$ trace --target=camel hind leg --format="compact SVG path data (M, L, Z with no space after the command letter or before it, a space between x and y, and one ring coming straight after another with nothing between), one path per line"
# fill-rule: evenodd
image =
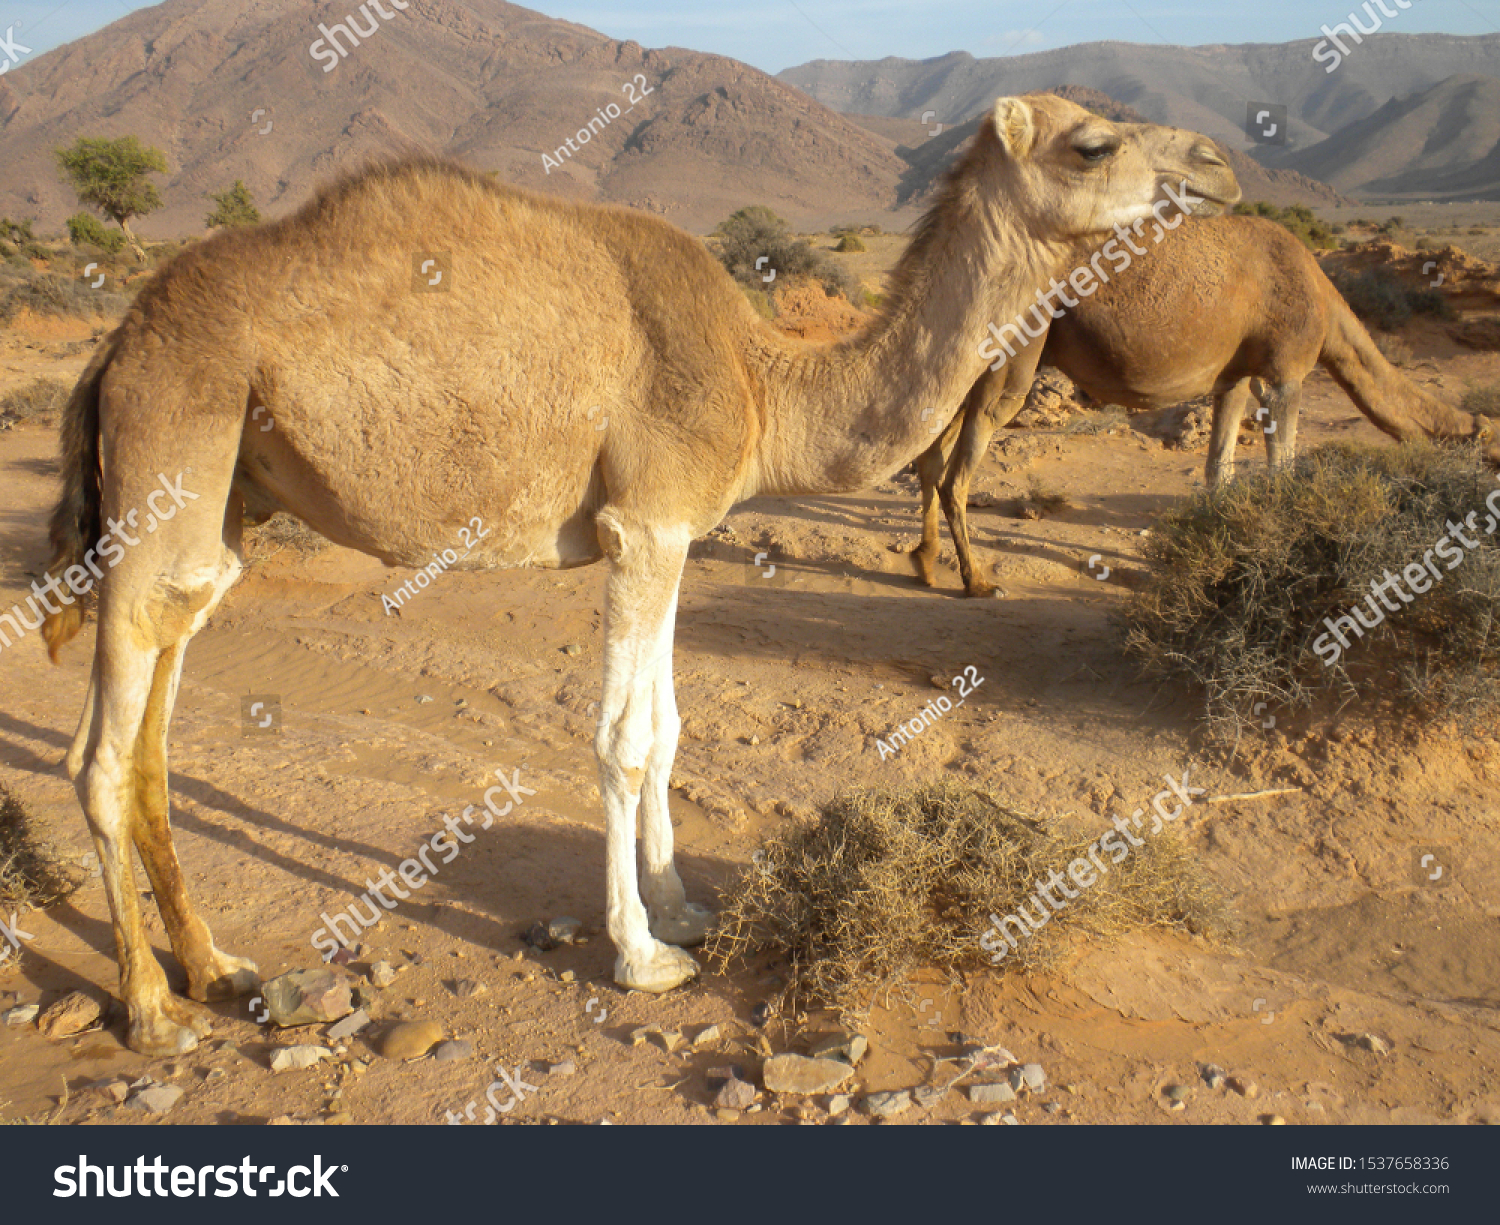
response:
M1268 468L1276 470L1292 462L1296 455L1301 384L1300 380L1290 379L1266 384L1259 396L1269 418L1264 426Z
M1245 377L1215 396L1209 452L1205 467L1205 483L1211 489L1233 478L1235 468L1235 454L1239 429L1251 395L1251 380Z
M936 567L940 554L940 527L938 490L943 478L946 454L956 446L966 419L966 413L962 408L950 421L941 434L914 463L921 487L922 538L918 546L909 555L914 570L920 582L927 587L936 587Z

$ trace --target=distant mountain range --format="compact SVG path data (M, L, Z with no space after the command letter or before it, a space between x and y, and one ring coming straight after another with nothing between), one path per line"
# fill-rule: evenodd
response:
M1382 32L1355 44L1345 38L1347 53L1329 73L1334 58L1321 38L1282 44L1186 47L1100 42L1011 57L979 59L959 51L933 60L816 61L783 71L779 77L836 110L861 117L920 119L957 126L983 112L996 96L1068 84L1096 89L1153 121L1200 130L1272 169L1289 170L1324 181L1343 193L1368 198L1500 198L1500 94L1500 35L1460 36ZM1285 144L1255 143L1245 133L1250 104L1286 107Z
M1500 36L1381 35L1353 48L1334 74L1313 60L1311 41L1277 46L1187 48L1100 43L986 61L959 52L931 61L814 62L772 77L732 59L675 48L652 50L497 0L406 0L405 7L340 0L168 0L129 14L95 34L12 66L0 79L0 215L37 219L46 233L79 207L57 172L52 151L79 136L134 135L166 152L162 210L137 223L142 234L159 237L201 232L211 193L244 179L264 213L281 214L307 198L318 184L379 156L420 149L443 151L525 187L651 209L701 233L747 203L766 203L802 228L868 220L897 227L910 219L980 114L1000 95L1050 87L1116 117L1167 122L1206 131L1231 150L1249 198L1332 204L1345 195L1496 196L1500 173ZM1287 145L1251 145L1244 133L1246 102L1287 105Z

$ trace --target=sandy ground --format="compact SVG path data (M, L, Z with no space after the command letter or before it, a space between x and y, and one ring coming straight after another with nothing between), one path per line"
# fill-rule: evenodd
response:
M1361 709L1276 721L1231 770L1205 753L1195 733L1193 696L1140 682L1107 620L1137 568L1138 532L1201 479L1203 458L1124 430L1094 437L1011 430L995 443L975 485L970 525L1008 597L964 600L948 552L940 592L916 587L902 553L917 533L913 478L901 476L861 495L746 504L692 551L682 591L676 667L684 727L672 798L689 893L705 901L748 860L760 837L843 789L957 775L1042 814L1129 811L1187 768L1212 797L1291 787L1275 798L1196 804L1183 819L1205 870L1235 900L1240 928L1229 944L1152 934L1080 953L1053 975L919 982L911 998L880 1000L860 1027L871 1040L856 1092L930 1084L956 1030L1043 1064L1049 1085L1011 1107L1020 1122L1500 1122L1500 872L1496 742L1404 726L1389 713ZM599 685L602 571L446 575L393 616L380 601L409 575L332 547L314 557L264 551L190 650L172 736L171 787L179 852L220 946L255 959L265 975L321 963L310 942L323 923L490 786L498 769L536 792L364 936L352 973L384 958L400 971L371 1007L378 1021L428 1017L477 1048L466 1061L390 1063L356 1037L318 1068L273 1075L268 1058L278 1044L322 1041L319 1028L279 1033L255 1025L245 1001L218 1006L214 1038L178 1061L152 1063L123 1048L121 1024L51 1043L32 1026L0 1028L0 1116L112 1122L158 1121L86 1087L100 1077L152 1074L187 1090L165 1121L434 1123L483 1100L499 1064L536 1086L505 1121L760 1122L826 1118L820 1103L768 1096L736 1119L713 1112L706 1070L735 1062L754 1080L764 1054L801 1049L830 1015L752 1016L781 985L775 964L702 980L662 998L622 993L611 983L612 951L603 934L603 833L590 738ZM0 654L0 779L25 797L68 851L90 848L61 760L82 704L93 627L54 670L35 634ZM25 918L25 951L0 965L0 1008L116 986L108 912L97 876L65 903ZM54 498L56 430L24 425L0 435L0 607L9 608L48 560L42 521ZM72 377L87 359L89 327L72 324L7 333L0 348L0 391L41 371ZM1500 382L1500 355L1458 349L1434 330L1414 336L1413 378L1454 399L1470 384ZM883 763L875 742L933 698L934 683L972 668L983 681L968 702ZM1379 437L1320 372L1304 396L1304 443ZM519 940L531 921L567 914L582 919L587 942L538 954ZM649 1022L692 1035L716 1023L721 1035L698 1048L630 1043L630 1031ZM1034 478L1068 503L1040 522L1011 517L1009 507ZM899 1122L965 1121L986 1113L956 1092ZM280 701L280 731L246 729L245 698ZM1254 1097L1203 1083L1201 1062L1256 1082ZM149 927L173 982L182 982L152 906ZM573 1074L526 1072L532 1061L567 1061ZM1416 865L1426 853L1445 869L1437 883ZM1086 567L1097 553L1112 572L1101 582ZM1175 1111L1164 1090L1191 1086ZM487 989L461 998L460 979Z

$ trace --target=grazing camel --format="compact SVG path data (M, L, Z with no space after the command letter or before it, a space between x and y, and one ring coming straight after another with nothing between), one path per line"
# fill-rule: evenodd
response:
M606 819L607 920L620 985L660 993L691 979L698 966L679 946L702 940L712 914L688 902L675 866L667 787L679 731L670 657L679 585L689 547L743 498L859 490L901 468L932 440L932 428L913 405L934 406L946 422L983 367L976 348L988 320L1006 318L1090 243L1148 213L1176 187L1210 211L1239 198L1233 174L1206 137L1148 125L1114 125L1056 97L1000 98L919 225L894 274L885 310L860 336L826 345L775 333L698 239L649 214L523 192L438 161L376 167L330 188L290 218L216 236L187 250L154 277L88 366L65 411L63 495L52 519L53 576L92 561L95 544L166 477L188 472L190 500L153 534L139 534L102 583L92 682L67 763L98 848L115 931L130 1047L148 1055L185 1052L210 1030L205 1010L173 994L144 934L128 845L138 848L195 1002L251 990L257 968L218 949L188 898L168 827L167 730L186 647L240 573L241 523L284 508L333 541L401 566L422 567L478 515L489 532L462 563L464 568L571 567L608 559L602 700L595 740ZM78 631L83 613L70 603L44 625L52 654ZM441 290L428 274L438 253L452 255ZM636 812L641 814L644 880L636 866Z
M1039 364L1054 365L1096 400L1142 410L1168 407L1205 394L1216 398L1205 480L1211 486L1233 477L1237 432L1253 390L1261 402L1268 464L1276 468L1295 456L1300 386L1315 365L1321 364L1376 427L1396 438L1480 439L1488 460L1500 463L1500 446L1486 419L1450 408L1412 383L1389 364L1307 249L1283 227L1262 217L1220 216L1188 219L1175 231L1142 241L1139 253L1114 277L1052 319L1039 309L1031 317L1045 331L1027 332L1013 358L989 340L983 356L996 363L975 384L945 432L917 461L923 520L922 541L910 556L921 582L934 587L939 545L938 501L948 521L967 596L986 596L996 591L973 556L965 520L968 487L994 433L1021 410Z

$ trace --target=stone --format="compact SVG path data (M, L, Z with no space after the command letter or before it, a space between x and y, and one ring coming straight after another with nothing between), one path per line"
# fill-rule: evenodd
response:
M701 1049L719 1042L722 1036L720 1027L716 1024L705 1027L694 1036L691 1044L696 1049Z
M155 1114L166 1114L184 1095L184 1090L177 1086L157 1085L149 1086L138 1091L126 1102L126 1108L140 1110Z
M763 1066L762 1079L767 1091L780 1093L809 1094L824 1092L840 1084L854 1074L852 1065L841 1060L814 1058L792 1054L781 1054L767 1059Z
M4 1013L4 1021L7 1026L21 1026L29 1023L36 1018L41 1009L35 1004L15 1005Z
M917 1088L913 1091L914 1101L919 1108L930 1109L943 1101L949 1092L948 1086L936 1085L924 1085Z
M826 1108L829 1115L836 1118L846 1113L852 1104L852 1099L850 1095L838 1094L829 1097Z
M1265 1125L1272 1126L1282 1126L1286 1125L1286 1121L1282 1116L1273 1114L1262 1116L1262 1121Z
M353 1011L351 985L346 979L327 968L310 970L293 970L263 983L261 994L272 1022L282 1028L336 1021Z
M655 1023L635 1028L629 1035L631 1046L637 1046L648 1040L652 1035L661 1032L661 1027Z
M1016 1101L1017 1097L1015 1090L1010 1084L1002 1082L970 1085L968 1089L968 1095L970 1102L981 1105L1000 1104Z
M583 927L581 920L570 916L559 916L550 920L547 926L547 933L551 940L560 944L573 944Z
M574 1060L563 1060L549 1063L544 1066L545 1074L559 1076L571 1076L576 1074L577 1068Z
M911 1092L904 1090L898 1091L885 1091L868 1094L863 1098L862 1105L865 1111L872 1116L881 1119L895 1117L903 1113L912 1106Z
M868 1050L868 1040L862 1035L846 1031L839 1031L816 1040L809 1048L809 1054L814 1057L843 1059L852 1065L859 1063Z
M664 1030L658 1029L650 1035L653 1041L667 1053L673 1053L684 1044L683 1034L675 1030Z
M419 704L429 704L435 700L429 695L424 694L415 696L415 701Z
M727 1108L715 1109L715 1117L722 1122L731 1122L735 1121L741 1116L738 1110Z
M562 648L563 653L571 657L581 655L584 649L581 644L571 643L566 645Z
M1190 1097L1190 1090L1186 1085L1174 1084L1166 1088L1164 1092L1169 1101L1175 1103L1183 1103Z
M440 1042L432 1051L432 1058L438 1062L451 1062L464 1060L470 1058L474 1053L473 1041L456 1039Z
M746 1080L744 1070L740 1065L729 1065L710 1069L706 1073L707 1088L711 1091L715 1091L725 1082L732 1079Z
M1358 1036L1356 1044L1362 1049L1378 1055L1388 1055L1392 1053L1392 1048L1385 1040L1372 1033L1363 1033Z
M559 975L559 981L565 983L573 983L576 979L576 972L570 969L562 971Z
M101 1078L91 1083L88 1087L115 1104L122 1104L129 1095L129 1084L122 1078L117 1076Z
M370 1024L370 1018L365 1008L359 1008L330 1027L325 1033L326 1038L335 1041L342 1041L352 1037Z
M1035 1093L1042 1091L1046 1083L1045 1073L1041 1065L1036 1063L1028 1063L1021 1066L1020 1073L1026 1087Z
M94 1026L101 1018L101 1004L96 998L82 991L73 991L53 1003L40 1016L37 1022L38 1029L49 1039L54 1040L74 1036Z
M378 960L372 964L369 974L369 981L375 986L381 988L390 986L396 980L396 972L387 960Z
M1213 1064L1202 1064L1200 1068L1200 1073L1204 1081L1210 1089L1217 1090L1225 1084L1226 1074L1223 1069Z
M1241 1096L1251 1100L1259 1096L1258 1084L1248 1079L1238 1076L1229 1076L1226 1082L1230 1089Z
M534 921L521 938L524 943L541 952L550 951L556 947L556 942L551 936L547 926L539 921Z
M394 1060L408 1060L423 1057L444 1038L443 1027L433 1020L400 1022L390 1028L380 1039L377 1046L378 1053L386 1058Z
M484 982L472 979L460 979L453 984L453 993L460 998L472 998L488 993L489 988Z
M332 1057L332 1052L325 1047L308 1044L301 1044L278 1048L273 1054L271 1060L271 1070L278 1073L290 1070L302 1070L313 1066L323 1060Z
M736 1077L731 1077L723 1082L714 1097L713 1102L716 1109L737 1111L747 1109L754 1104L758 1095L754 1087L746 1082Z

